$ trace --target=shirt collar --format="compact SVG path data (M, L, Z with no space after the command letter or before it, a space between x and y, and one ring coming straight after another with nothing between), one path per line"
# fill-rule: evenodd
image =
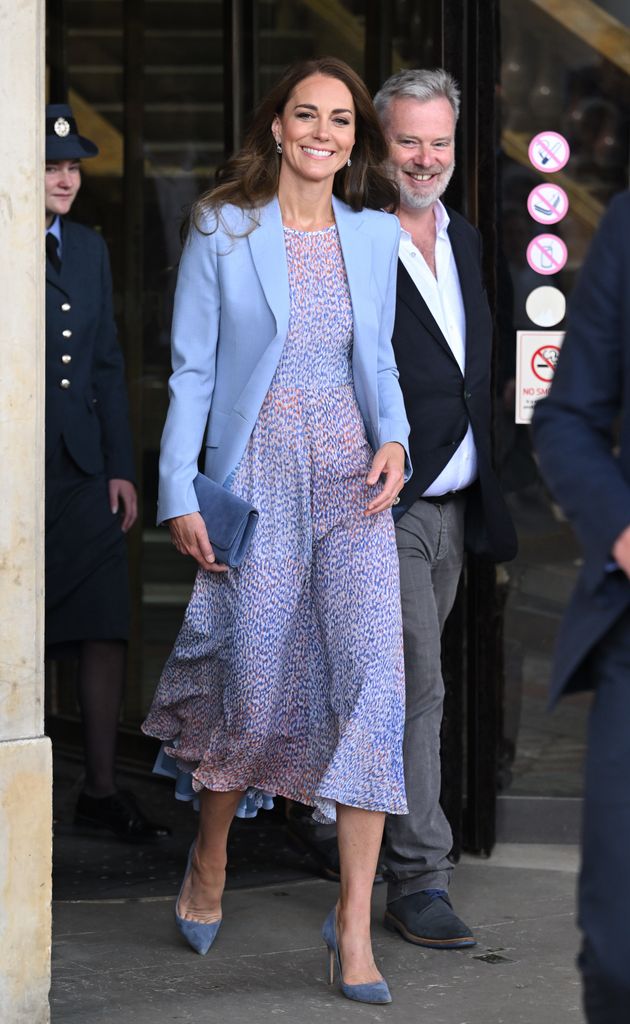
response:
M446 237L448 227L450 222L450 218L444 204L438 199L434 205L434 211L436 227L436 238L442 238ZM401 226L401 237L408 241L411 241L411 235L405 228Z
M60 215L56 215L51 225L46 230L46 234L50 233L54 235L60 244L62 240L61 227L61 220L59 216Z

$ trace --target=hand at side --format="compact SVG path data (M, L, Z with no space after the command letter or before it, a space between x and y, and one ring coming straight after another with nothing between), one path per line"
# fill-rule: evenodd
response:
M172 542L180 553L194 558L202 569L212 572L224 572L228 570L228 565L216 562L214 554L203 519L199 512L194 512L167 520Z
M375 485L381 476L384 477L384 485L379 495L370 502L365 510L365 515L372 515L391 507L404 484L405 451L402 445L397 442L386 442L375 454L367 480L368 485Z
M113 514L117 514L121 503L122 503L123 513L121 524L122 531L126 533L131 527L137 519L137 495L135 485L126 479L113 478L108 481L108 488L110 507Z
M612 551L613 558L629 579L630 577L630 524L619 536L613 546Z

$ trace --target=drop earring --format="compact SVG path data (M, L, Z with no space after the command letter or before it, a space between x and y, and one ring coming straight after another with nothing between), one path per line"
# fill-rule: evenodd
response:
M280 141L276 141L276 150L278 154L282 154L283 151L281 142Z
M351 158L348 158L347 162L347 166L350 167L352 163Z

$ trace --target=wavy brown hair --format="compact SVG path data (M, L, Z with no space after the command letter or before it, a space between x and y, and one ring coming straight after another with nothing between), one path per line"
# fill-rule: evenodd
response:
M313 75L321 75L337 79L347 86L352 96L355 109L355 140L350 167L345 166L335 174L332 192L354 210L365 208L393 210L398 206L398 187L384 174L383 165L388 155L388 148L369 91L357 73L346 63L333 57L301 60L289 66L280 79L258 106L239 152L234 155L217 171L215 186L198 199L192 210L192 222L200 229L200 219L207 213L218 214L223 204L232 204L244 210L252 210L264 205L277 194L281 162L271 128L275 116L282 114L289 98L300 82Z

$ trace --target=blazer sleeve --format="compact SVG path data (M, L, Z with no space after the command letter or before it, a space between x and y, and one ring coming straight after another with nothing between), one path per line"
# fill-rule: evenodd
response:
M175 294L171 340L172 374L169 380L169 407L161 443L159 466L158 524L173 517L198 511L199 507L193 485L213 395L221 304L218 268L217 229L206 234L191 225L180 263Z
M398 442L404 447L406 455L405 462L405 481L409 479L412 471L409 447L410 426L407 419L392 342L396 305L396 292L400 226L397 216L387 215L392 224L383 303L379 328L378 361L379 446L389 442Z
M135 481L133 453L123 355L118 341L113 312L112 281L109 257L106 245L100 236L94 234L98 247L98 266L100 302L100 311L94 349L93 376L94 395L97 401L95 406L101 428L101 438L107 479L117 478Z
M593 240L571 299L568 327L549 397L538 404L533 421L534 440L544 477L575 528L586 554L586 568L595 584L601 577L615 540L630 523L630 487L614 449L614 423L622 407L625 354L630 326L622 311L627 306L630 278L630 194L625 194L612 202Z

